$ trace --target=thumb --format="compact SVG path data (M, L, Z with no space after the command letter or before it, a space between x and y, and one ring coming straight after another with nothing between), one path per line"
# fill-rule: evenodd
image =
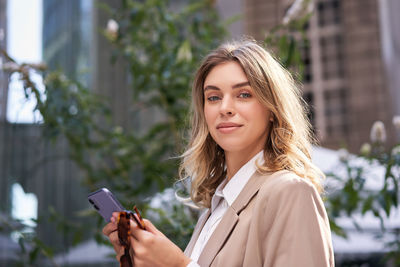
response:
M143 219L144 222L146 227L146 230L156 235L160 236L164 236L164 234L157 229L151 222L152 221L146 220L148 219Z

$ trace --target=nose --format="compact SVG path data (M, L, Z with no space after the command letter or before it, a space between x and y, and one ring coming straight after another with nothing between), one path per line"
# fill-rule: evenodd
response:
M224 97L222 101L221 102L220 110L220 114L224 116L227 115L227 116L231 116L235 114L234 101L229 97Z

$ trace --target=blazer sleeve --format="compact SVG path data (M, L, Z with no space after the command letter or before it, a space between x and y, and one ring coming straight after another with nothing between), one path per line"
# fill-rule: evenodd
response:
M268 201L265 202L264 216L260 216L265 220L263 225L268 229L264 236L263 245L264 260L263 265L266 267L280 267L285 266L289 267L293 266L300 267L317 267L334 266L334 260L329 222L325 208L319 194L313 185L303 179L299 178L291 181L283 183L269 191Z

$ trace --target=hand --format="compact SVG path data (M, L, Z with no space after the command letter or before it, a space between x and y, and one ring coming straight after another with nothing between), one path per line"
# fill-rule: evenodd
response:
M179 247L178 247L172 242L162 233L148 220L144 219L146 230L143 230L136 226L135 222L131 220L131 234L133 238L131 238L131 246L132 250L131 256L135 266L145 267L150 266L168 267L172 266L181 267L185 267L190 263L191 259L185 256Z
M145 219L146 230L141 230L136 224L134 220L130 220L131 230L131 249L130 253L134 266L142 267L151 266L160 266L158 267L169 266L185 267L190 263L191 259L185 256L182 251L153 225L150 221ZM117 254L117 260L124 254L124 250L119 242L117 228L117 223L118 213L114 213L110 223L103 228L103 234L108 236Z

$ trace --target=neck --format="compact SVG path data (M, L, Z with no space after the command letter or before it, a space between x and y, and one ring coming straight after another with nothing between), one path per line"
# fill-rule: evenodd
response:
M257 154L257 153L261 151L261 149L257 150L244 152L243 151L235 152L231 152L225 151L225 161L227 168L227 179L229 180L236 174L238 170Z

